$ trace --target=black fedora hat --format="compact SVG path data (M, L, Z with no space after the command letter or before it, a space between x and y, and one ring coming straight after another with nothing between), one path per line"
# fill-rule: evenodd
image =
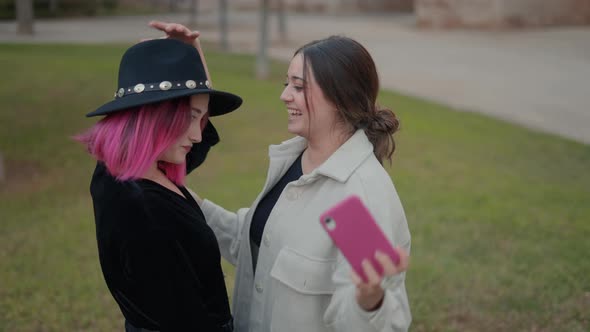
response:
M85 116L89 117L109 114L119 111L138 106L180 97L198 94L210 94L209 108L210 117L228 113L238 108L243 101L239 96L226 92L211 89L201 58L197 50L192 46L173 39L158 39L138 43L128 49L122 57L119 69L118 84L114 99Z

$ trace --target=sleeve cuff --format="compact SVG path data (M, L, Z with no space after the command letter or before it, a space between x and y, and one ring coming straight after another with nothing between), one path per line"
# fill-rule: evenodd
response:
M375 327L377 331L383 331L388 325L388 320L390 320L393 312L397 309L398 305L392 298L392 294L388 294L392 291L386 289L381 306L377 310L371 311L366 311L358 305L358 302L354 301L354 306L357 312L364 320L369 321L371 325Z

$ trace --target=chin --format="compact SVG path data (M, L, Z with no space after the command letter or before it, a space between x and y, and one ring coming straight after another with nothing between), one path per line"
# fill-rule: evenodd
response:
M289 133L300 136L303 136L304 130L298 126L296 126L288 125L287 130Z
M186 157L184 156L181 157L165 160L164 161L170 164L173 164L178 165L184 163L186 161Z

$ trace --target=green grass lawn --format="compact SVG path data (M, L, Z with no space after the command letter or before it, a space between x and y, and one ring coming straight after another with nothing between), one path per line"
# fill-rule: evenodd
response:
M412 331L589 331L590 322L590 147L525 129L471 113L457 112L443 106L383 91L379 103L392 107L403 122L393 165L388 168L404 204L413 238L412 259L406 282L414 318ZM103 281L98 262L91 201L87 190L94 163L70 137L97 121L82 116L113 96L118 62L125 46L5 45L0 46L0 149L7 165L8 181L0 186L0 331L122 331L122 318ZM245 97L242 110L214 120L223 142L214 148L207 162L189 180L189 186L201 194L231 209L249 205L263 185L267 164L267 146L289 138L286 128L286 111L279 100L286 64L275 64L271 81L253 80L254 58L208 52L208 61L215 85ZM230 288L234 270L226 266Z

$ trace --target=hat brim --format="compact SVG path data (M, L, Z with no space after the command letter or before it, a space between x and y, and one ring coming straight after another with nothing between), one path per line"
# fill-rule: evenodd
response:
M176 98L200 94L210 94L209 109L210 116L217 116L229 113L235 110L241 106L242 100L239 96L226 92L210 89L199 89L197 90L187 89L181 90L153 91L125 96L125 97L116 99L103 105L94 111L85 115L88 117L106 115L134 107L163 101Z

